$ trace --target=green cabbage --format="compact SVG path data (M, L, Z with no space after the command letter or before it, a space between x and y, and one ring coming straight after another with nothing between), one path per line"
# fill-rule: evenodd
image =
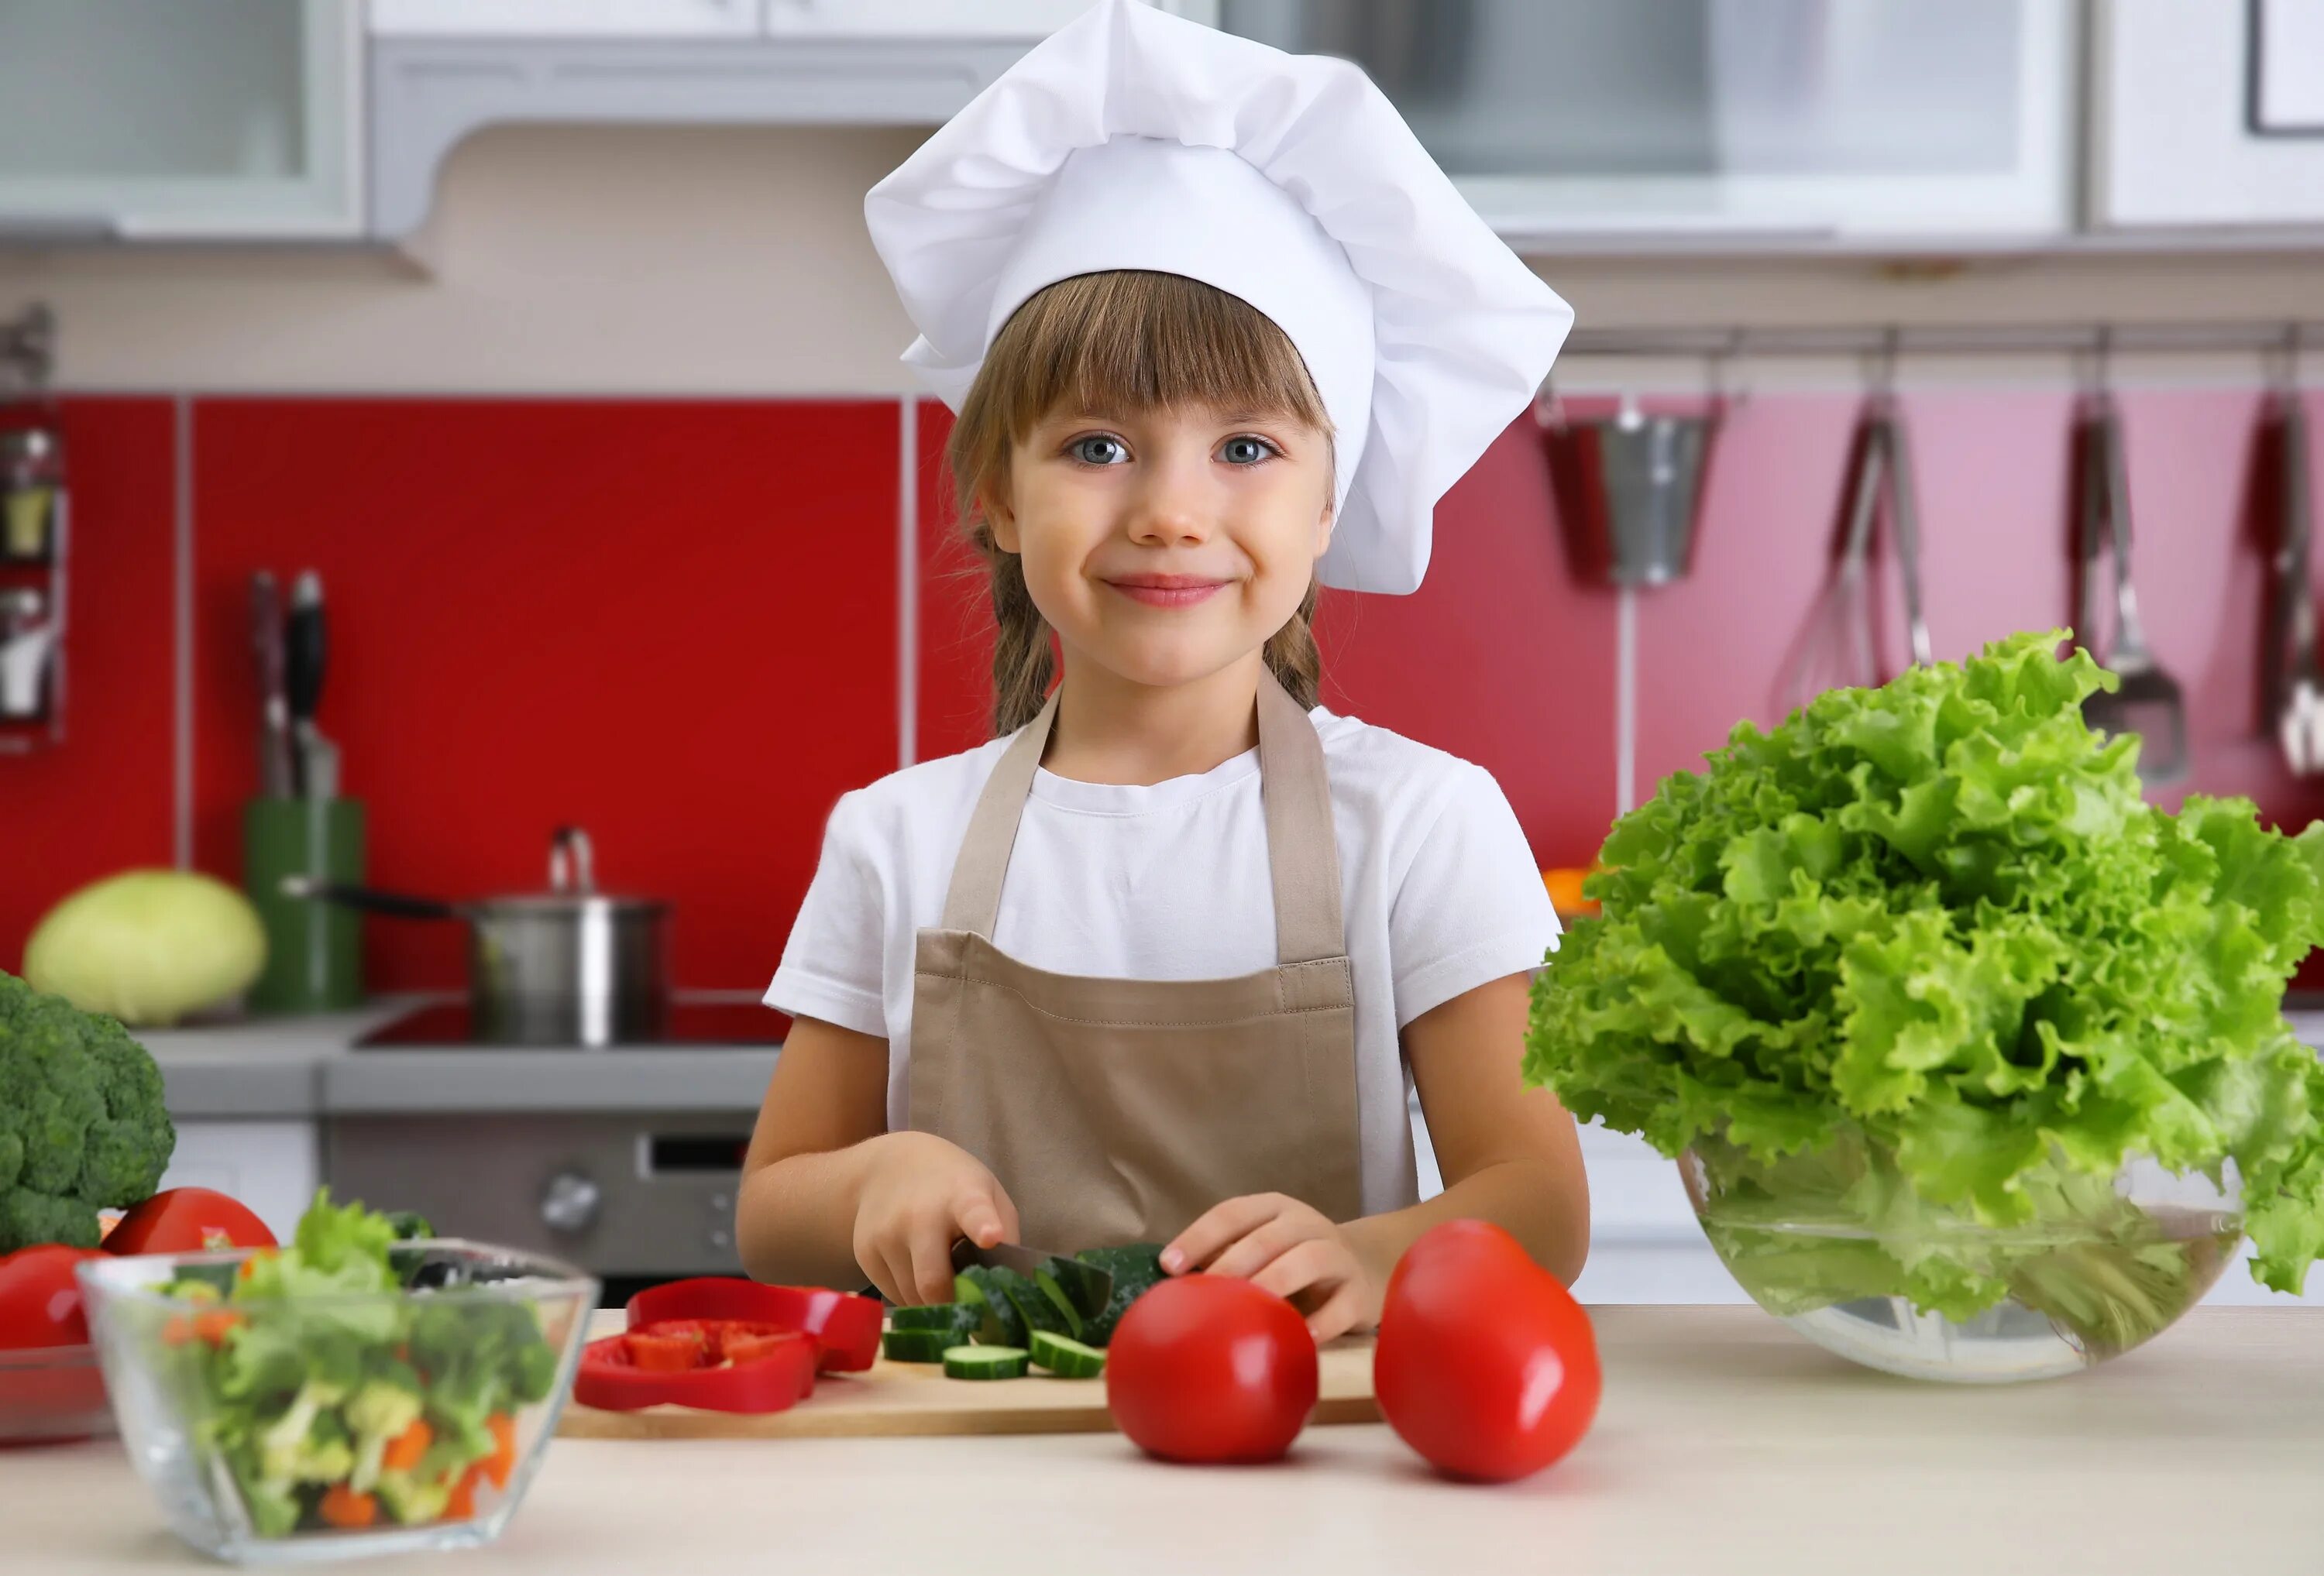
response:
M83 1011L108 1014L131 1026L164 1026L239 996L256 980L265 963L267 942L256 911L240 891L208 876L189 871L143 869L100 880L69 896L44 917L27 944L23 975L35 989L63 997Z
M2080 652L2058 661L2054 633L2016 635L1962 664L1914 668L1884 688L1829 691L1767 733L1743 723L1702 773L1676 773L1612 828L1589 889L1603 914L1576 925L1535 986L1525 1065L1528 1083L1551 1086L1572 1110L1675 1155L1692 1147L1720 1159L1736 1209L1721 1248L1761 1301L1809 1306L1854 1295L1906 1295L1921 1308L1963 1318L2013 1294L2038 1306L2061 1301L2057 1243L2126 1243L2106 1273L2127 1283L2165 1263L2122 1219L2123 1201L2103 1180L2140 1155L2180 1174L2239 1172L2258 1279L2293 1291L2324 1247L2324 1068L2281 1017L2284 983L2324 932L2324 825L2289 837L2260 826L2248 801L2190 797L2175 816L2141 799L2133 737L2107 740L2084 725L2080 702L2116 681ZM1755 1198L1773 1215L1808 1207L1838 1230L1822 1245L1748 1230Z

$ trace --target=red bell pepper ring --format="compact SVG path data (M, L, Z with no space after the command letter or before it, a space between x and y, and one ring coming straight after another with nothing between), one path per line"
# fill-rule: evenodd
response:
M787 1410L813 1390L819 1350L816 1341L803 1332L755 1332L745 1360L677 1372L654 1371L636 1366L628 1333L591 1341L584 1350L574 1389L574 1398L583 1405L607 1411L630 1411L663 1404L728 1413L766 1414Z
M871 1369L879 1354L884 1312L877 1300L821 1288L768 1286L736 1277L696 1277L650 1287L635 1295L627 1304L627 1323L632 1330L670 1321L732 1321L805 1332L822 1348L818 1366L822 1371L856 1372Z

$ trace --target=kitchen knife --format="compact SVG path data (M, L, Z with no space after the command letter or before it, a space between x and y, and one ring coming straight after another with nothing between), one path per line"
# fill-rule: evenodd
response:
M294 790L290 713L285 687L284 625L277 581L271 572L260 570L250 577L252 631L260 698L259 765L262 793L270 797L290 797Z
M954 1246L953 1263L956 1272L973 1265L1010 1269L1031 1279L1045 1272L1053 1279L1076 1313L1085 1319L1098 1317L1110 1304L1113 1289L1111 1274L1067 1256L1008 1243L982 1249L964 1238Z
M337 746L320 733L315 721L327 669L327 641L321 581L313 570L306 570L296 580L284 632L287 697L295 743L295 791L308 799L330 799L337 796Z

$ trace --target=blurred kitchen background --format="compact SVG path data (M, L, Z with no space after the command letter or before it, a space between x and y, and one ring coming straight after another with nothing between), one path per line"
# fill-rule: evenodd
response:
M182 1126L174 1180L237 1192L282 1230L317 1180L632 1279L728 1267L734 1168L784 1026L756 1004L815 864L824 816L842 790L984 736L978 588L951 545L942 407L918 397L897 356L912 336L862 226L863 191L1079 0L0 0L0 968L67 894L127 869L178 866L256 886L275 954L251 1003L149 1033ZM1616 811L1803 687L1891 675L1914 650L1895 511L1864 536L1862 605L1840 565L1871 416L1909 435L1920 608L1934 657L2074 619L2095 411L2116 413L2148 645L2178 687L2187 767L2153 790L2244 793L2290 825L2324 810L2301 729L2300 612L2313 591L2294 520L2300 376L2324 379L2324 0L1179 0L1167 7L1259 39L1361 60L1485 213L1579 310L1554 384L1438 509L1434 566L1416 596L1326 601L1327 704L1480 761L1508 792L1545 869L1586 865ZM588 927L648 1016L495 1031L469 946L497 917L362 917L280 896L288 871L446 899L540 892L560 826L567 920ZM1591 1133L1598 1240L1582 1291L1602 1300L1733 1299L1665 1161ZM657 904L586 902L584 854L603 890Z

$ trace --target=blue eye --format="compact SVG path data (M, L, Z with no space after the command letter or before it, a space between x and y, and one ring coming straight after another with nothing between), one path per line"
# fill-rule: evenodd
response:
M1273 456L1276 452L1273 447L1261 438L1250 436L1239 436L1227 439L1220 450L1221 457L1232 465L1244 466L1257 465Z
M1093 435L1075 439L1069 447L1069 453L1081 463L1101 466L1111 465L1124 463L1128 457L1126 447L1119 438L1107 435Z

